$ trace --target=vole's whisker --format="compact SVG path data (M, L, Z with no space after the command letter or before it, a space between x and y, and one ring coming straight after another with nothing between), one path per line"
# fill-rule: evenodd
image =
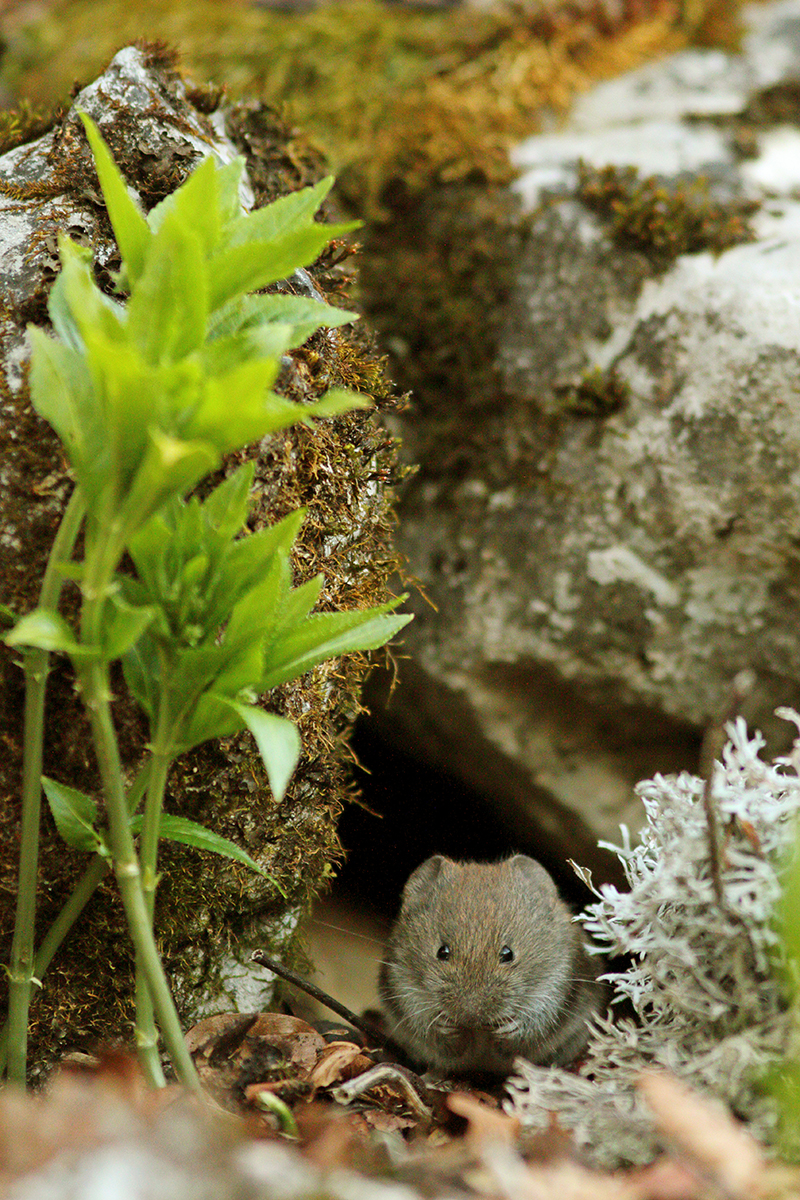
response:
M313 917L308 920L309 925L332 930L346 934L350 938L356 938L373 944L379 946L385 946L384 940L359 933L351 929L320 920L319 918Z

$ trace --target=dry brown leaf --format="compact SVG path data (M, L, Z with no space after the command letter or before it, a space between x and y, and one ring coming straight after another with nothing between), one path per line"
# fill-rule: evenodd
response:
M308 1089L307 1079L325 1045L323 1037L305 1021L287 1015L271 1013L257 1014L226 1013L203 1019L187 1033L186 1040L204 1087L227 1110L241 1111L241 1095L248 1086L262 1083L275 1085L270 1090L285 1093L287 1089L296 1095L298 1088Z
M392 1132L415 1128L419 1122L414 1118L400 1114L387 1112L376 1109L367 1109L361 1115L366 1124L372 1129L382 1132Z
M359 1114L342 1111L326 1103L312 1102L298 1107L295 1113L304 1155L322 1169L327 1170L351 1165L354 1145L366 1138L367 1132Z
M652 1070L641 1073L636 1084L652 1110L658 1127L674 1146L683 1151L730 1196L750 1200L764 1175L765 1160L759 1146L751 1136L721 1105L700 1095L680 1080L666 1072Z
M351 1042L338 1041L327 1044L318 1058L309 1075L309 1081L315 1094L318 1089L329 1087L332 1083L353 1078L374 1065L373 1060L363 1053L360 1047Z
M551 1114L549 1127L544 1130L522 1129L519 1141L519 1149L524 1159L530 1164L536 1163L543 1164L574 1156L575 1142L573 1133L560 1125L555 1114Z
M519 1119L503 1113L476 1099L473 1095L463 1092L452 1092L447 1099L447 1106L455 1115L465 1118L469 1124L464 1139L471 1148L478 1149L487 1142L499 1142L509 1145L516 1145L522 1127Z
M148 1087L135 1060L131 1056L105 1050L98 1057L98 1069L89 1069L88 1064L57 1071L49 1081L46 1092L31 1095L12 1085L0 1089L0 1195L4 1196L14 1180L44 1167L54 1160L72 1161L102 1145L111 1144L122 1136L145 1137L169 1107L178 1102L190 1124L200 1123L209 1116L206 1103L198 1103L176 1086L156 1090Z
M192 1027L185 1035L186 1047L195 1059L210 1061L215 1056L226 1058L229 1053L238 1049L245 1035L255 1022L258 1014L222 1013L204 1019Z
M743 818L739 818L739 825L755 851L759 853L763 853L760 840L757 831L751 822Z
M279 1095L287 1088L287 1079L281 1079L276 1081L264 1082L260 1082L247 1085L243 1090L244 1099L248 1105L258 1107L259 1097L265 1093L283 1098Z
M285 1014L265 1013L259 1015L255 1023L248 1032L245 1039L251 1046L260 1042L274 1047L283 1053L285 1061L297 1072L306 1075L310 1072L326 1044L321 1034L305 1021Z

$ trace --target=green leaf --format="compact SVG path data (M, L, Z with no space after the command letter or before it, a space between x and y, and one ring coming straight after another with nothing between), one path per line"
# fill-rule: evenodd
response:
M38 608L19 620L12 630L5 637L5 643L10 646L32 647L51 652L62 652L72 655L89 655L90 651L76 641L74 633L68 624L57 612L42 608Z
M303 625L318 599L324 583L324 578L321 573L285 594L272 626L271 641L276 641Z
M158 612L154 606L132 606L119 594L115 594L110 597L113 610L104 623L103 634L103 658L110 662L122 657L139 639L144 631L152 623Z
M204 255L208 257L218 244L221 232L220 195L220 184L223 173L212 154L207 155L194 169L186 181L151 210L146 219L150 229L156 236L151 253L159 253L159 239L162 232L169 225L191 231L199 239ZM241 164L237 175L241 178Z
M345 389L330 389L320 397L318 401L307 406L305 411L311 416L318 418L333 417L352 410L368 408L372 406L372 401L370 397Z
M47 777L42 776L42 785L60 836L70 847L99 854L108 857L110 852L104 838L94 825L97 819L97 803L85 794Z
M179 415L199 399L202 383L200 365L191 359L172 364L153 365L147 362L132 341L117 344L105 337L101 330L89 329L86 333L86 356L92 375L94 394L103 400L87 429L82 480L88 492L97 496L106 488L110 488L115 501L128 492L147 455L151 430L156 429L175 434Z
M211 336L215 338L232 335L242 330L266 323L289 324L293 329L293 343L298 346L320 327L332 327L351 323L359 318L359 314L337 308L320 300L284 294L257 294L239 297L218 311L210 322Z
M245 159L243 155L239 155L231 161L222 165L217 162L217 185L218 189L220 218L223 227L226 231L233 222L241 216L243 208L242 181L245 170Z
M221 566L221 582L228 590L238 577L246 581L246 591L267 575L271 567L271 557L276 554L286 555L292 547L306 514L306 509L299 509L275 525L264 528L237 540L228 546L224 561Z
M199 699L186 724L181 731L178 751L182 753L210 739L230 735L241 731L246 727L241 717L230 708L226 698L222 699L212 693L205 692Z
M151 638L144 637L131 647L122 658L123 672L126 684L132 695L147 715L151 722L155 720L161 698L160 677L155 644Z
M287 325L271 324L252 329L248 329L229 337L221 337L207 343L202 352L203 369L206 376L223 376L244 364L252 364L255 360L280 357L292 342L292 327ZM270 384L277 374L276 364L269 363L272 372Z
M9 627L13 626L18 620L18 615L7 605L0 603L0 624Z
M222 837L200 824L185 818L168 814L161 814L159 826L159 836L182 844L218 854L239 862L272 881L281 893L286 894L272 876L266 871L245 851L229 840ZM131 818L131 829L136 835L140 832L142 821L141 813Z
M229 246L212 257L209 266L210 290L210 307L212 311L242 293L249 292L286 278L298 267L310 265L333 238L356 227L358 222L324 226L316 223L307 228L286 234L269 241L253 241ZM242 218L249 223L254 217Z
M208 316L208 275L201 237L202 229L198 232L192 225L182 225L179 220L179 209L177 205L151 245L146 262L128 303L128 331L146 362L154 364L175 362L203 346ZM183 186L187 189L196 177L197 173Z
M55 568L59 576L65 579L78 583L82 583L86 576L86 566L85 562L70 561L66 562L57 563Z
M169 435L153 427L149 432L149 445L122 510L120 518L126 541L163 504L173 496L186 494L202 477L218 467L220 455L215 446L204 440L186 441Z
M165 559L167 549L174 535L174 527L167 521L166 516L171 504L180 502L174 499L166 503L136 530L128 542L128 550L134 563L140 582L145 589L146 596L134 597L145 603L147 599L165 600L169 585L165 572ZM123 577L120 581L130 599L130 581Z
M209 619L219 625L227 621L223 644L234 652L238 643L261 639L273 625L276 611L289 593L289 572L287 558L306 510L298 510L277 524L239 539L229 546L212 585L206 594ZM247 681L248 685L255 682L261 673L260 667L255 676Z
M249 497L252 489L255 470L255 465L252 461L244 464L218 485L205 501L203 505L204 520L210 526L216 529L222 538L231 539L245 525L249 511Z
M290 592L290 571L287 555L275 554L262 578L239 599L233 608L224 634L224 644L235 651L239 646L264 637L275 625ZM258 677L249 682L255 685Z
M321 614L309 617L298 629L279 640L268 655L264 676L259 685L259 690L265 691L297 677L326 659L350 652L372 650L384 645L412 619L412 614L392 615L385 610L401 602L403 596L388 605L363 611Z
M30 381L32 403L37 413L53 427L63 444L69 460L83 483L83 469L96 429L91 423L93 412L91 379L84 357L66 344L57 341L36 327L27 326L32 346Z
M79 113L90 144L109 216L130 282L134 284L142 272L151 235L143 215L129 194L126 184L95 124L87 114Z
M278 801L282 800L301 753L301 742L299 733L293 722L252 705L244 705L234 701L227 701L230 707L239 715L255 738L273 794Z
M255 240L272 241L283 235L290 234L311 223L315 214L330 191L334 181L333 176L327 176L317 184L282 197L233 221L226 232L229 245L239 245Z
M57 335L75 349L82 350L88 331L99 331L112 342L121 342L125 336L125 308L100 291L95 281L91 261L91 251L60 234L59 247L62 268L48 302L48 311Z
M212 442L222 453L250 444L269 434L298 422L304 414L304 408L268 391L278 372L278 363L270 360L257 360L243 363L223 376L206 380L203 400L192 416L189 428L191 436ZM233 396L237 397L235 405L230 402Z

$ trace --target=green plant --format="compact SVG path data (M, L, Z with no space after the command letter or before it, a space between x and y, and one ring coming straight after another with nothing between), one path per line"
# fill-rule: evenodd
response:
M790 1016L790 1029L784 1055L774 1066L767 1079L768 1087L776 1105L779 1146L784 1156L796 1162L800 1160L800 921L800 824L795 816L793 834L784 850L784 872L781 897L777 910L777 965L782 975L786 1003ZM792 757L792 765L797 773L800 766L800 742L796 741Z
M304 513L294 513L276 526L243 537L253 470L245 466L223 481L203 502L188 493L231 452L295 422L342 413L365 402L353 393L334 391L302 407L272 392L282 354L321 327L350 322L355 316L315 301L281 294L252 294L314 260L332 238L353 225L323 226L313 218L331 183L329 179L245 216L239 204L240 160L221 167L207 158L184 185L145 215L138 209L95 126L83 117L122 261L116 288L128 298L117 301L99 291L86 251L63 239L60 246L62 269L48 303L56 338L32 327L32 403L59 433L77 483L53 548L37 608L16 622L5 642L22 649L27 682L19 897L9 977L8 1074L19 1083L25 1080L27 1021L32 987L109 862L115 872L137 958L137 1046L149 1080L163 1083L154 1013L176 1070L187 1086L198 1086L153 937L158 841L164 835L238 858L260 869L246 854L200 826L161 813L167 775L174 757L203 741L247 728L254 734L274 794L282 796L301 750L294 724L258 706L257 697L330 656L381 646L411 618L390 613L400 600L366 611L312 614L322 578L292 588L289 556ZM53 780L43 781L60 835L96 857L62 916L34 957L34 924L44 716L44 683L51 651L69 655L89 718L109 827L101 828L94 799ZM126 684L149 720L149 760L127 795L111 708L110 666L121 659ZM78 584L82 601L76 629L57 611L61 582L68 577ZM69 561L83 521L83 560ZM133 575L120 570L125 555L133 564Z

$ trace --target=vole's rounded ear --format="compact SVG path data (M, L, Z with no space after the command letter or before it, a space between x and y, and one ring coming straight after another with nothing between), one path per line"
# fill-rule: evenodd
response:
M417 904L426 898L437 881L441 876L447 874L456 864L451 860L442 855L433 855L416 868L407 881L403 891L402 902L404 907Z
M545 896L557 899L559 895L555 884L549 873L539 862L528 856L520 854L516 854L507 860L505 865L510 869L520 873L530 885L535 887Z

